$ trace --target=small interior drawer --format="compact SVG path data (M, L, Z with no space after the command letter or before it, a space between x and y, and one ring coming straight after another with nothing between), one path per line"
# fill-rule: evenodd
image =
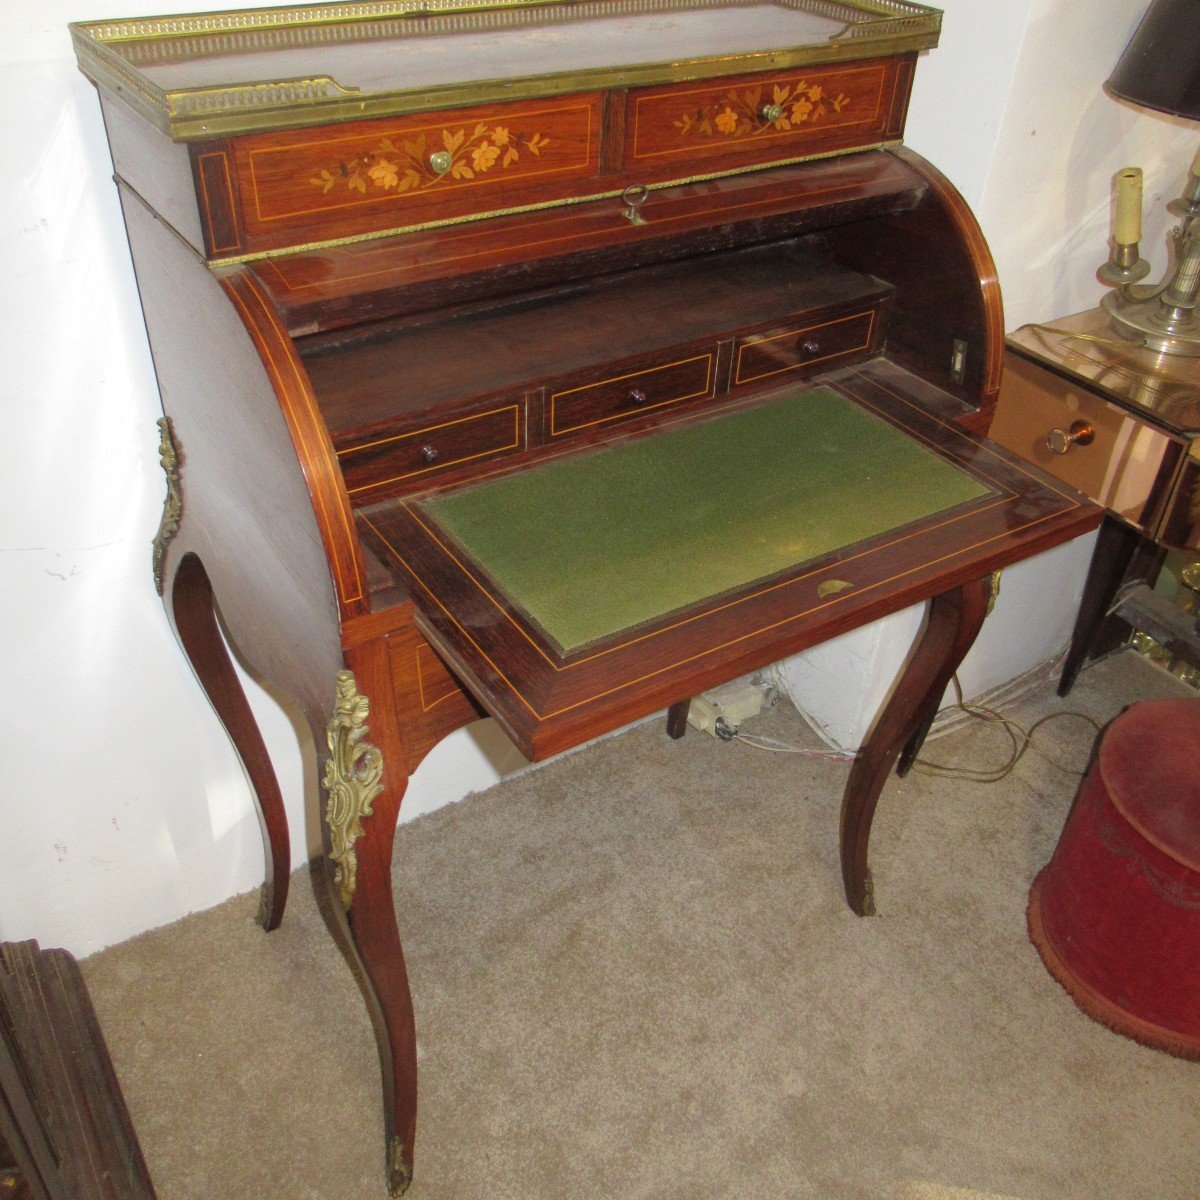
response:
M524 402L511 402L467 415L424 424L418 428L395 434L381 434L339 449L337 453L351 498L355 503L366 498L376 499L384 491L472 460L489 458L523 449L525 442Z
M711 398L715 393L717 352L714 348L694 352L680 351L667 362L644 367L607 366L604 377L572 386L548 388L545 404L545 428L548 439L639 417L672 405Z
M731 384L734 389L790 374L830 369L838 359L870 350L877 344L880 334L879 312L873 308L867 311L817 322L799 321L784 325L776 324L739 337L735 345Z
M998 405L988 434L991 439L1083 493L1131 523L1153 533L1183 450L1182 444L1130 412L1104 401L1084 388L1021 357L1007 353ZM1082 438L1068 443L1064 452L1056 453L1047 441L1054 430L1068 434L1085 426Z
M629 94L626 121L625 169L633 179L656 179L714 172L875 145L901 136L912 74L912 62L906 58L889 58L728 78L720 80L636 89Z

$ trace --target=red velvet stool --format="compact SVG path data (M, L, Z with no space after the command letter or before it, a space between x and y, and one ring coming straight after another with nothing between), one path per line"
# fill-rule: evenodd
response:
M1105 730L1096 759L1081 787L1052 858L1032 884L1028 910L1029 934L1048 968L1086 1014L1138 1042L1190 1059L1200 1059L1200 699L1137 702Z

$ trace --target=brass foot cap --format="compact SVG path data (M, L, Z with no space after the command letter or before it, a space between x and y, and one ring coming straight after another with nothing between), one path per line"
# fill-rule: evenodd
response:
M399 1137L393 1137L389 1144L386 1170L389 1195L395 1198L403 1196L411 1185L413 1173L412 1165L408 1160L403 1146Z

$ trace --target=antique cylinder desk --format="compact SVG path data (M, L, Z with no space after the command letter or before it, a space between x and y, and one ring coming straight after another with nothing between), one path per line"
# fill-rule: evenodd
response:
M274 929L284 910L290 855L278 784L220 635L223 628L250 666L302 709L318 746L327 873L377 1035L384 1092L387 1187L398 1196L411 1180L417 1100L414 1019L389 882L394 828L408 777L443 736L487 713L535 760L665 708L670 732L681 735L689 696L906 606L928 601L926 626L851 773L841 810L842 874L853 911L874 911L867 851L873 809L890 767L908 768L949 678L981 627L999 569L1095 527L1099 510L986 440L1004 348L1000 298L988 249L968 208L934 168L901 145L917 52L937 44L941 14L905 0L382 0L73 26L80 66L99 89L163 403L162 454L169 490L154 554L155 579L180 642L243 761L262 818L267 865L261 921Z

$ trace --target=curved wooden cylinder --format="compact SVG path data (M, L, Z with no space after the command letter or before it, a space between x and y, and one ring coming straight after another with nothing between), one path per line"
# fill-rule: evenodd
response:
M830 230L824 236L839 261L891 283L896 289L888 331L888 358L956 396L977 411L962 423L978 433L987 433L999 388L1004 344L1003 306L994 261L974 214L948 179L923 157L905 148L889 151L926 181L926 193L914 208L867 223L859 223Z

